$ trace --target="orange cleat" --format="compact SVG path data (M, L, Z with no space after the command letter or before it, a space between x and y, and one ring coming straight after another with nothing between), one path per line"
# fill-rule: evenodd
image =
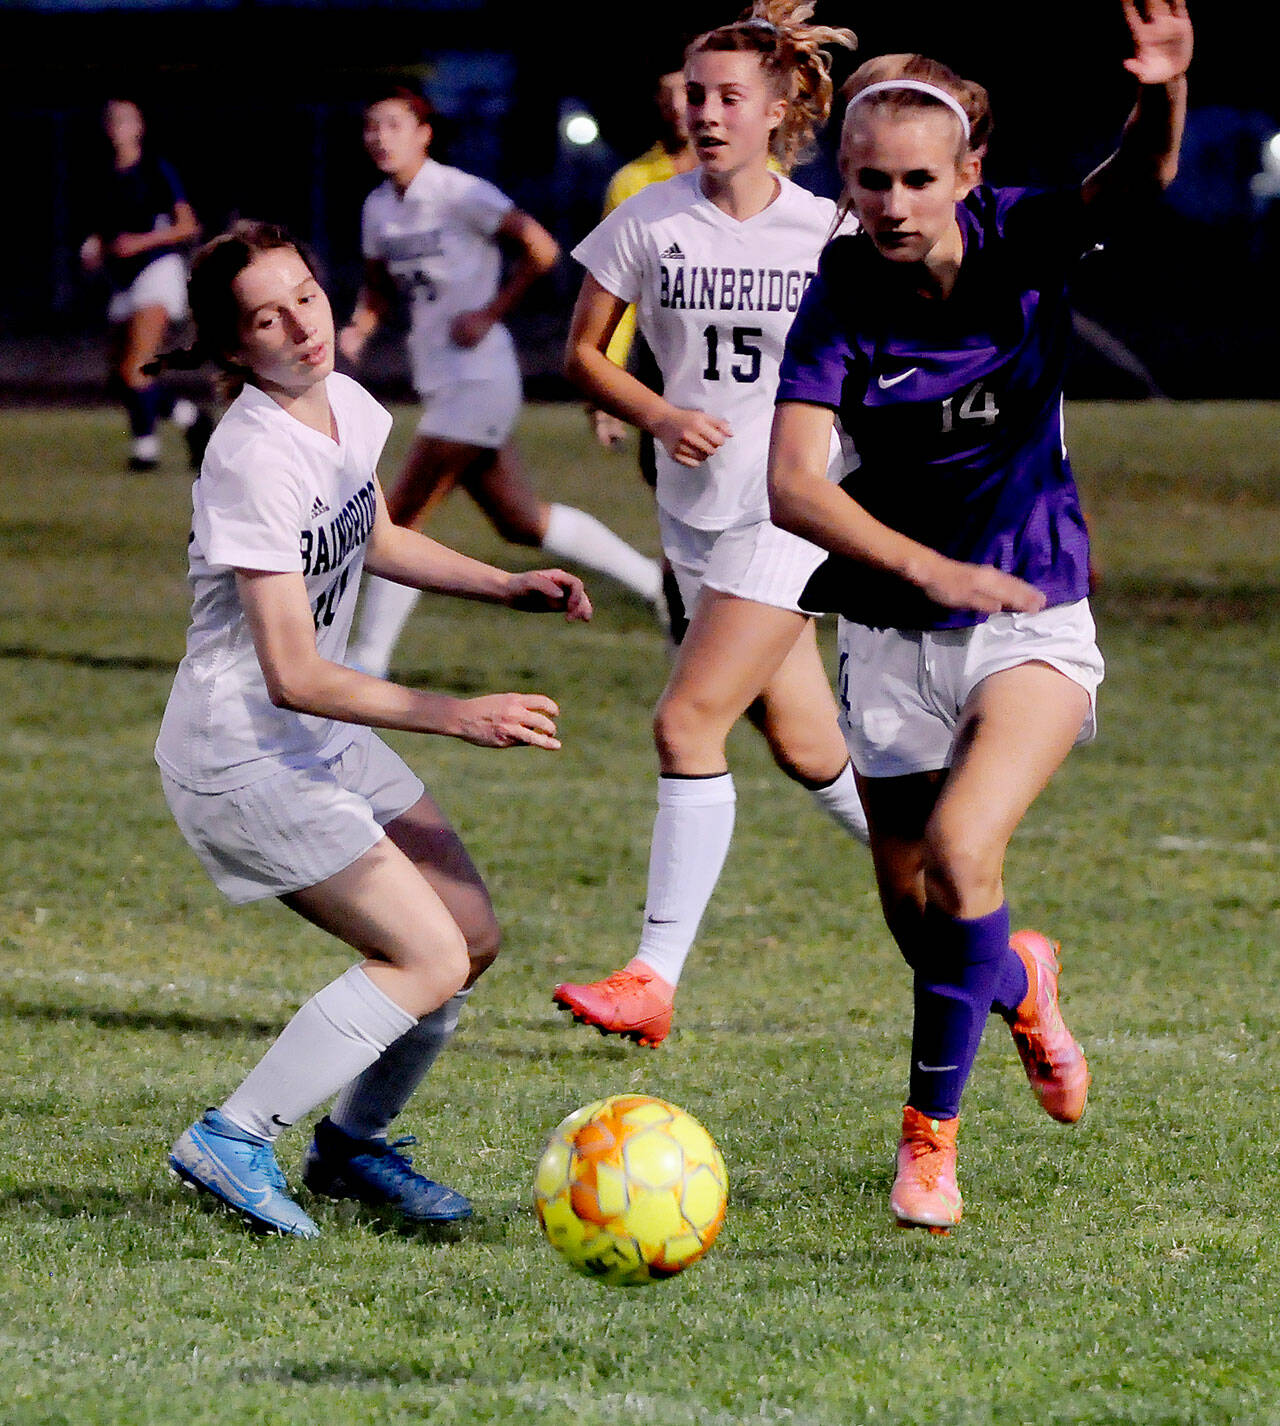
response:
M634 960L624 968L599 981L585 984L565 983L555 986L552 1001L572 1013L577 1022L594 1026L603 1034L615 1034L627 1037L644 1046L657 1046L667 1037L671 1026L675 988L642 962Z
M1045 1111L1059 1122L1074 1123L1080 1119L1086 1107L1090 1076L1083 1049L1072 1037L1063 1020L1058 1003L1059 945L1035 930L1019 930L1010 937L1010 945L1026 967L1029 989L1009 1027L1032 1088Z
M943 1120L931 1118L908 1105L903 1110L902 1134L897 1153L897 1172L891 1193L890 1205L900 1228L922 1227L938 1235L945 1235L961 1220L963 1203L956 1179L956 1139L959 1117Z

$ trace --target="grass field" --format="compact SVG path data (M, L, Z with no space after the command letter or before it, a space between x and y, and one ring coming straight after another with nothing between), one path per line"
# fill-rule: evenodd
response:
M611 969L633 951L654 797L648 713L665 675L662 642L643 608L596 579L597 620L585 629L445 600L419 609L398 661L407 680L455 690L539 688L561 701L564 751L554 756L393 737L464 832L506 924L506 954L478 991L456 1043L404 1120L424 1167L474 1197L478 1218L446 1237L402 1231L348 1205L311 1204L324 1232L315 1244L258 1239L184 1195L163 1168L169 1142L200 1108L228 1093L298 1003L347 963L342 950L274 904L235 910L221 903L168 819L150 752L185 626L186 475L124 476L111 412L0 412L0 1420L6 1424L582 1423L1263 1423L1280 1421L1279 1246L1270 1191L1280 1023L1280 571L1280 408L1149 404L1072 407L1068 420L1104 579L1096 604L1108 666L1097 745L1076 754L1027 819L1009 858L1014 918L1065 941L1064 1005L1095 1069L1090 1113L1070 1130L1039 1113L1001 1026L991 1026L967 1099L961 1158L966 1220L950 1239L895 1231L886 1207L908 1049L909 980L881 925L867 862L773 768L749 729L734 734L739 830L681 993L675 1034L656 1052L605 1041L556 1017L548 1000L555 979ZM630 1088L662 1094L699 1116L721 1143L733 1182L728 1224L706 1261L669 1284L621 1292L572 1276L543 1242L529 1206L529 1176L547 1130L579 1103ZM630 460L593 451L578 409L527 410L523 446L542 490L593 509L652 551L652 506ZM456 501L434 531L498 562L529 564ZM280 1151L293 1174L304 1143L296 1130Z

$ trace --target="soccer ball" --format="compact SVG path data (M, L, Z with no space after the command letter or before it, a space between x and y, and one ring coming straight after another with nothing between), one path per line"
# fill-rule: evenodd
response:
M565 1118L552 1132L536 1168L533 1186L535 1210L548 1239L575 1270L613 1285L634 1285L670 1277L702 1258L716 1238L724 1218L728 1186L724 1160L708 1132L690 1114L656 1097L626 1093L595 1101Z

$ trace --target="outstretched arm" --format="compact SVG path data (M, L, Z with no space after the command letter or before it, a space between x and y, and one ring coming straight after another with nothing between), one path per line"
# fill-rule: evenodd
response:
M833 414L828 408L783 400L775 409L768 463L768 489L772 522L833 553L893 574L919 587L931 600L946 607L992 613L1003 610L1036 611L1043 607L1045 595L1024 581L993 567L964 563L948 557L883 524L826 477Z
M391 520L381 490L377 489L377 510L365 557L368 572L407 586L476 601L501 604L528 612L563 612L568 620L584 622L590 620L593 610L580 578L560 569L548 569L513 574L479 561Z
M1135 106L1126 123L1116 152L1085 180L1082 191L1086 204L1119 204L1167 187L1176 175L1187 104L1187 72L1193 52L1193 30L1184 0L1121 0L1133 41L1134 55L1125 62L1125 68L1137 78L1140 88Z
M271 700L278 707L355 724L456 737L475 745L502 748L524 744L551 750L560 748L554 719L560 711L554 701L541 694L502 693L467 699L397 685L323 658L317 650L313 617L302 574L244 570L236 570L237 589L250 627L258 659Z

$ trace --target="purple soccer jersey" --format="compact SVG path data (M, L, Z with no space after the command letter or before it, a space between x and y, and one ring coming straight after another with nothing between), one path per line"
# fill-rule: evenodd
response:
M1091 245L1079 189L1055 192L979 186L957 210L965 251L955 288L944 301L920 295L913 274L879 257L865 234L837 238L827 246L789 334L776 399L830 406L855 444L862 462L841 487L881 522L954 559L998 567L1038 587L1051 605L1075 602L1088 594L1088 537L1063 440L1061 398L1071 330L1067 285L1081 256ZM906 580L834 555L817 571L804 598L804 608L834 610L867 626L925 630L973 626L988 616L939 606Z

